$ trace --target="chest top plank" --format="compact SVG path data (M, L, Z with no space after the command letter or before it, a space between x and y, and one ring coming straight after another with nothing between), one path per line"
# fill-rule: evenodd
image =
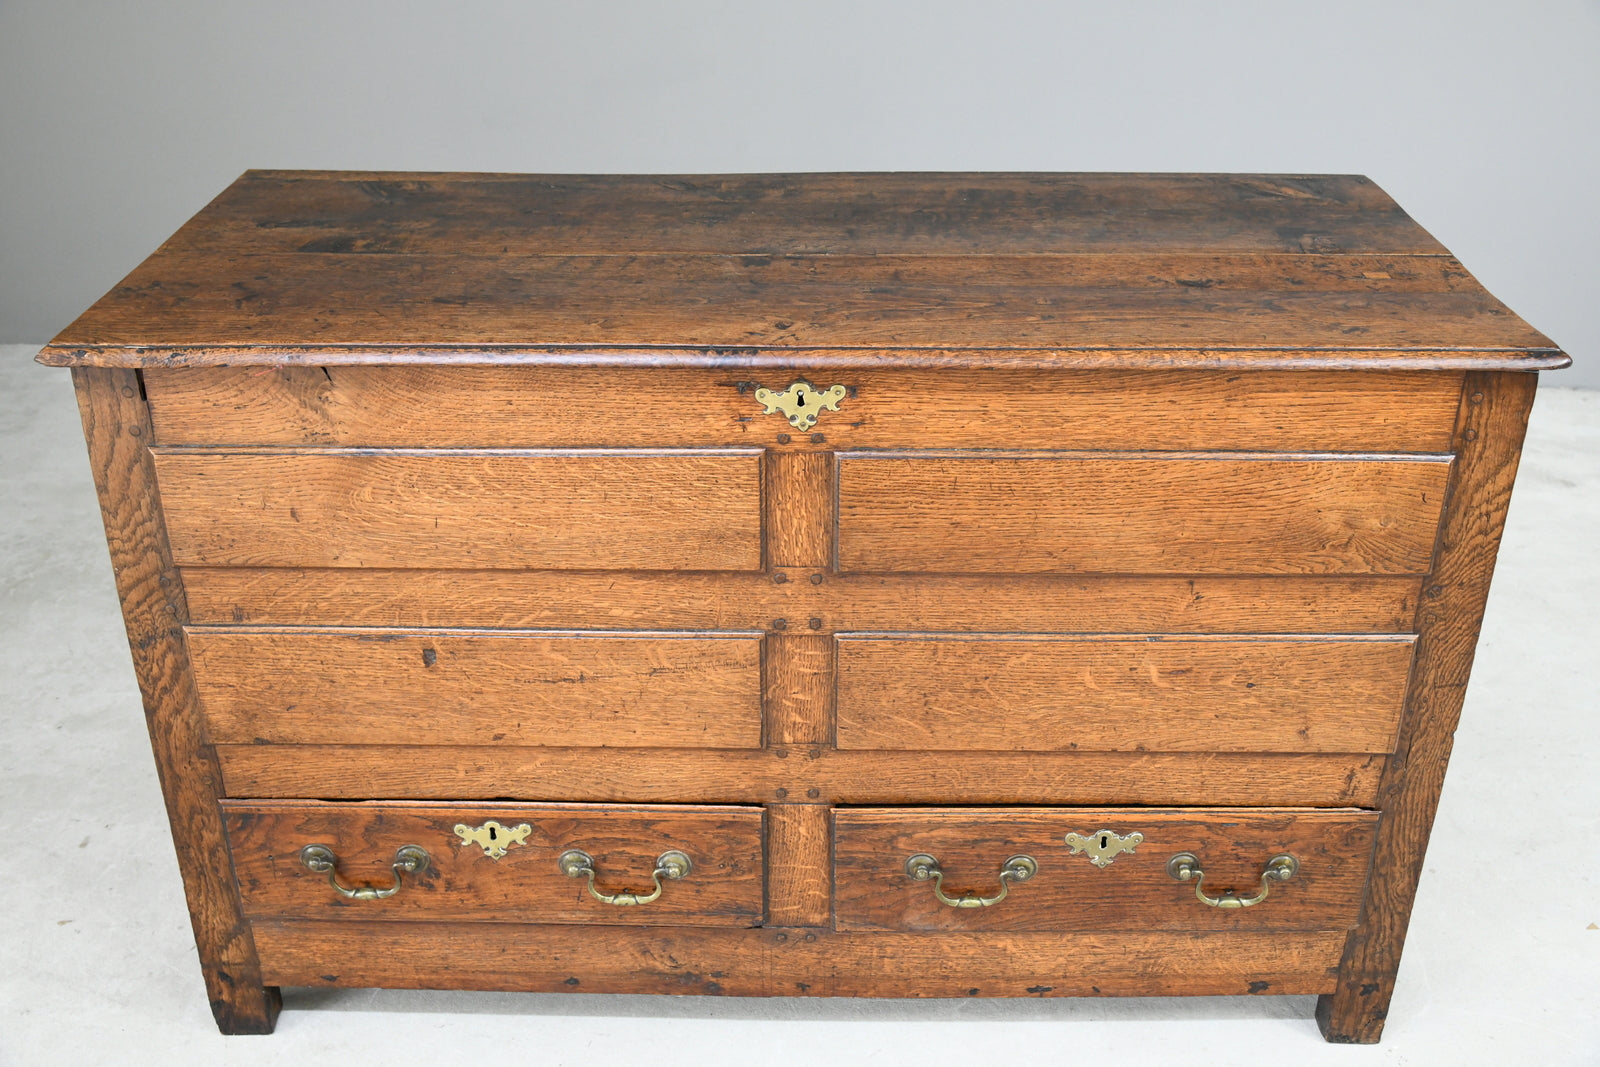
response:
M1567 365L1567 357L1482 288L1449 253L1368 179L1359 176L890 173L692 176L615 176L248 171L46 347L39 360L52 365L129 367L269 363L552 363L737 366L1315 367L1533 370Z

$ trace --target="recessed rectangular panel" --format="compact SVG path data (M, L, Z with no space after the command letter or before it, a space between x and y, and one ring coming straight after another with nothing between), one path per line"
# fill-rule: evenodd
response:
M838 569L857 572L1221 574L1421 574L1430 563L1449 468L1448 457L1255 454L931 453L846 453L839 462Z
M542 569L753 570L760 566L761 487L757 451L513 451L306 449L209 450L157 449L154 454L166 522L175 560L179 565Z
M190 628L187 639L208 736L213 743L331 744L560 745L587 747L645 747L748 748L761 744L760 636L755 634L564 634L383 630L222 630Z
M838 641L837 736L840 749L1043 751L1391 752L1403 703L1414 640L1408 636L1349 638L1301 637L1182 638L1178 637L842 635Z

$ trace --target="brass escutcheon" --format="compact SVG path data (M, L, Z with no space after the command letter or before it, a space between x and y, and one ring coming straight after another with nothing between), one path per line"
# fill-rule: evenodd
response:
M1204 873L1195 854L1182 852L1171 857L1167 864L1167 873L1176 880L1183 881L1195 880L1195 898L1208 906L1226 909L1251 907L1267 899L1272 881L1285 882L1293 878L1298 870L1298 862L1293 855L1281 854L1269 858L1263 870L1258 892L1248 897L1240 897L1235 890L1225 890L1219 897L1208 896L1204 891Z
M462 845L476 845L482 848L486 856L496 860L501 859L512 845L524 845L533 828L526 823L513 827L507 827L492 819L477 827L471 827L465 824L456 824L453 832L460 837Z
M1074 855L1086 853L1091 863L1097 867L1104 868L1112 863L1116 855L1125 852L1132 854L1138 844L1144 840L1141 832L1134 832L1124 837L1108 829L1103 829L1092 834L1084 835L1074 832L1065 834L1064 841Z
M766 388L756 388L754 398L765 406L764 414L784 413L793 427L802 430L809 430L816 422L823 409L839 411L838 405L848 394L844 385L835 385L825 391L820 392L804 380L794 382L780 393Z

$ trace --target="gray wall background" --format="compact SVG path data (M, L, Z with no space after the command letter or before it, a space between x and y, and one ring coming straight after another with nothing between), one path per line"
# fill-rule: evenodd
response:
M44 342L246 167L450 170L695 172L862 169L950 169L1363 172L1377 180L1502 299L1573 354L1576 368L1547 379L1553 385L1600 385L1600 0L1372 0L1368 2L928 3L821 0L650 3L239 0L0 0L0 341Z

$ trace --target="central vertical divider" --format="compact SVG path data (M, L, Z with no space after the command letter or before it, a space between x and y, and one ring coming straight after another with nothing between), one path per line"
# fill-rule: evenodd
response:
M808 761L832 746L835 645L828 619L809 616L767 620L763 663L763 704L765 745L779 758ZM830 452L769 451L765 454L763 509L764 556L771 580L780 585L795 583L820 584L833 578L829 566L833 552L833 456ZM831 917L831 810L819 786L795 787L796 795L780 787L767 807L767 922L775 926L827 926ZM814 598L796 596L797 605Z

